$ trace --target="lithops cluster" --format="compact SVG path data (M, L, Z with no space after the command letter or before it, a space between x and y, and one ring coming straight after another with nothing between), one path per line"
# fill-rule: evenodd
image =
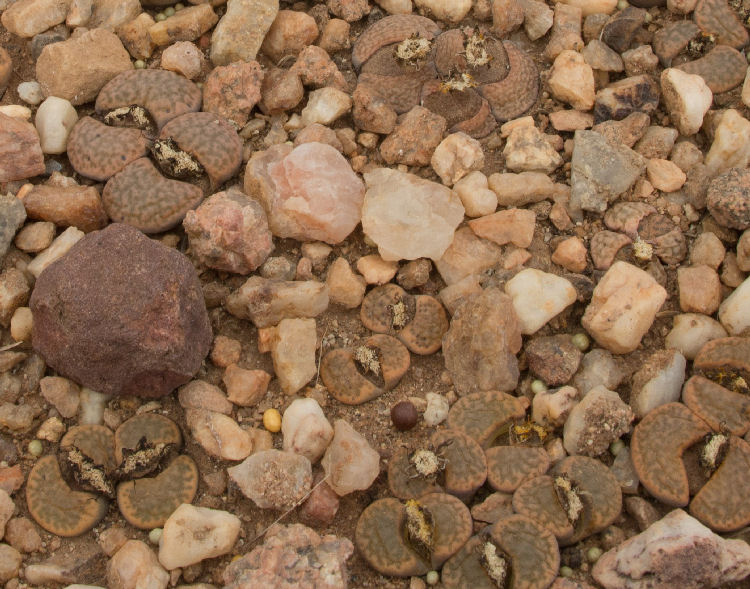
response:
M750 524L750 499L737 490L745 487L750 479L750 444L743 438L750 429L750 404L746 395L747 383L745 379L750 370L747 338L723 338L707 343L695 358L694 367L698 372L687 381L683 389L682 402L663 405L647 414L634 430L631 443L633 466L644 488L662 503L677 507L689 506L690 513L712 529L719 532L733 531Z
M159 414L143 413L125 421L114 433L106 426L84 425L72 427L61 440L59 458L50 454L38 460L32 469L27 485L27 503L32 516L44 529L61 536L77 536L91 529L107 513L108 499L116 498L121 513L130 524L141 529L150 529L161 526L179 505L192 502L198 487L198 471L193 459L186 455L176 455L182 445L182 436L178 427L173 421ZM66 478L85 491L76 491L67 483ZM159 473L151 478L146 476L158 469Z
M242 142L231 124L214 113L197 112L201 106L201 91L195 84L173 72L149 69L129 71L118 75L102 88L96 102L96 117L81 118L71 132L67 147L67 152L72 166L79 174L95 180L107 182L102 193L102 199L106 212L114 221L129 223L148 233L165 231L179 223L188 211L199 205L207 191L214 190L233 176L241 165ZM157 166L147 157L150 153Z
M497 40L489 34L479 30L452 29L442 33L435 23L426 18L413 15L390 15L376 22L361 35L353 46L352 63L359 71L357 90L359 94L385 103L397 113L403 113L420 104L445 118L451 131L462 131L474 137L483 137L490 133L497 124L520 116L536 104L539 88L539 73L532 59L513 42Z

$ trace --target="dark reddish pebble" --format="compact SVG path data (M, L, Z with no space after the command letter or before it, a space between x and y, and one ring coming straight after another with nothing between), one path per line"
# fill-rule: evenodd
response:
M406 431L412 429L416 424L418 420L418 413L416 407L410 401L403 401L394 405L391 410L391 417L393 425L400 431Z

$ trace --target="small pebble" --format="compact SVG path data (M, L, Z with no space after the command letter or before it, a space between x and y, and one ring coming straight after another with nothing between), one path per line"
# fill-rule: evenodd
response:
M166 7L164 11L165 16L170 17L174 15L176 11L174 7Z
M162 528L155 528L150 531L148 536L151 543L158 546L160 540L162 536L163 530Z
M32 456L37 457L41 456L43 449L43 445L41 441L37 439L33 439L35 440L30 441L28 445L28 451Z
M136 69L145 69L146 67L146 65L144 61L142 60L136 60L134 63L135 70Z
M626 9L629 5L627 1L628 0L618 0L617 5L617 9L621 11Z
M167 16L163 13L158 13L155 17L155 21L158 22L160 22L166 20Z
M531 390L534 394L539 394L543 393L547 391L547 386L542 380L536 379L532 381L530 386Z
M567 566L561 566L559 572L560 576L565 578L569 578L573 576L573 569Z
M402 431L410 430L416 425L418 418L418 413L414 404L408 401L403 401L394 405L391 410L391 419L394 426L397 430Z
M625 447L624 442L620 439L613 441L610 445L610 451L613 456L618 456L622 451Z
M427 584L432 586L437 584L439 581L439 574L438 572L433 570L434 571L429 571L426 576L426 580Z
M591 563L595 563L601 556L603 552L601 548L595 546L588 549L586 555L587 560Z
M447 399L442 395L435 393L428 393L425 395L427 404L423 417L426 424L431 427L438 425L444 421L447 418L450 407Z
M182 10L186 7L181 3L177 3L174 7L175 10L178 11Z
M281 426L282 420L281 415L278 410L273 408L265 411L263 415L263 424L265 428L269 431L273 433L277 433L281 430Z
M572 343L581 351L585 351L589 347L590 341L588 336L584 333L578 333L572 336Z

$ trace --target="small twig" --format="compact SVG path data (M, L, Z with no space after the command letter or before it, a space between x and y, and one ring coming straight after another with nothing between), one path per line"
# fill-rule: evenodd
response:
M316 376L315 387L317 387L319 383L320 373L321 362L322 362L323 349L325 345L325 338L328 331L327 325L321 340L319 356L317 362L317 367Z
M0 352L6 351L12 349L21 345L25 342L21 341L20 341L12 344L9 344L1 348L0 347Z
M258 534L250 541L250 545L254 544L259 539L264 536L267 531L274 525L280 522L284 518L292 512L300 505L321 485L329 479L329 475L326 475L299 500L289 509L281 515Z

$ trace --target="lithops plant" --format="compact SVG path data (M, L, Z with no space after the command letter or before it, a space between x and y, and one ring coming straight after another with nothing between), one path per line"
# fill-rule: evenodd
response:
M451 407L447 420L448 427L464 433L476 441L484 448L490 447L495 439L508 432L514 421L525 416L526 405L518 398L499 391L487 391L469 394L461 398Z
M115 459L119 465L119 469L123 476L142 476L156 469L162 459L172 451L182 446L182 435L177 425L171 419L154 413L145 413L135 416L122 423L115 432Z
M322 359L320 367L320 376L331 394L342 403L353 405L360 404L377 397L384 392L393 388L399 382L410 366L410 358L408 349L396 338L383 334L375 334L367 339L363 344L352 349L337 349L329 351Z
M494 490L509 493L513 493L525 480L544 474L550 468L550 461L548 453L542 448L538 447L510 446L496 446L486 450L487 466L487 482Z
M606 213L604 218L605 224L610 230L623 232L634 244L634 256L646 262L654 254L667 264L676 264L683 260L687 253L687 245L682 231L667 217L658 213L654 207L646 203L636 202L624 202L614 204Z
M449 323L445 309L437 299L428 295L411 295L397 285L390 283L371 290L364 298L360 311L360 318L365 327L375 332L395 335L411 352L421 355L429 355L439 350L442 345L442 338L449 328Z
M440 29L429 19L408 15L393 15L376 22L362 34L353 47L352 64L359 70L358 92L376 97L398 113L403 113L420 104L446 118L451 131L463 131L475 137L483 137L493 130L497 123L515 118L530 109L537 100L539 88L539 73L532 59L513 42L501 41L478 29L472 30L453 29L440 34Z
M554 582L560 563L560 555L555 537L546 529L532 519L519 515L513 515L498 522L478 535L471 538L458 553L445 564L442 573L442 581L445 589L461 589L468 587L475 589L546 589Z
M438 568L464 545L472 534L472 519L468 509L458 498L442 493L431 493L404 503L394 498L386 498L374 502L365 509L358 520L355 532L355 543L361 555L376 570L386 575L402 577L421 575Z
M466 501L483 485L487 476L487 464L484 453L478 443L463 433L449 430L441 430L433 435L430 442L413 450L402 448L395 453L389 462L388 469L388 484L393 495L401 499L417 498L425 494L443 490Z
M712 340L703 346L694 360L694 369L705 376L732 390L747 392L750 381L750 338L744 337L731 337Z
M76 491L70 488L64 480L56 456L46 455L37 460L30 472L26 484L26 499L29 512L35 521L46 530L59 536L68 537L78 536L94 527L105 515L107 508L106 500L94 494Z
M103 116L108 124L127 118L145 124L152 120L159 131L169 121L183 114L200 110L202 102L202 94L200 88L186 78L170 71L153 69L126 71L116 76L101 89L95 104L96 112Z
M175 509L184 503L191 503L197 491L199 478L197 465L189 456L181 455L176 458L160 473L154 477L137 479L120 483L117 488L117 502L121 513L130 524L141 529L151 529L162 526Z
M110 429L101 425L80 425L71 427L61 440L60 448L76 482L86 489L103 493L109 497L114 497L114 487L110 479L117 465L114 454L114 435Z
M744 435L750 428L750 399L747 395L732 391L702 376L694 375L684 385L682 399L685 405L717 432L729 433L740 436Z

